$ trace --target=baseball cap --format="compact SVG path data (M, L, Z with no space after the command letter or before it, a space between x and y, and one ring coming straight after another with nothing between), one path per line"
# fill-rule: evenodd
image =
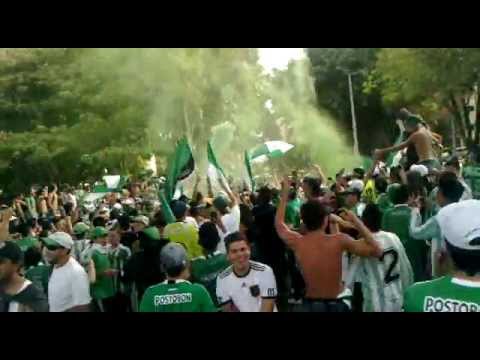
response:
M94 228L91 234L92 239L97 239L103 237L108 236L108 231L105 227L99 226L98 226Z
M219 210L225 210L228 206L228 201L225 197L220 195L220 196L215 197L213 201L213 206Z
M78 222L73 228L73 231L75 235L78 235L86 233L90 229L89 226L82 222Z
M11 261L12 263L19 264L23 262L23 254L20 247L14 242L12 241L2 241L4 242L0 242L0 259L7 259Z
M149 226L149 218L143 215L139 215L135 217L134 217L132 221L132 222L137 223L141 223L145 225L145 226Z
M436 217L443 236L448 243L460 249L469 250L480 250L480 215L480 200L466 200L460 202L448 205L440 210Z
M171 208L172 212L175 217L178 218L185 216L187 209L188 208L186 203L184 201L178 200L173 202L172 201Z
M45 245L50 246L60 246L67 249L71 249L73 247L74 243L72 237L68 234L64 232L56 232L43 239Z
M423 177L428 175L429 173L429 169L424 165L419 164L415 164L410 167L409 171L413 172L417 172Z
M361 194L362 193L364 188L364 184L362 180L356 179L355 179L348 182L348 186L346 190L345 189L344 194L348 194L357 193Z
M160 260L162 265L167 272L170 269L181 267L187 265L187 259L188 261L186 249L181 245L177 243L170 243L165 245L160 254Z

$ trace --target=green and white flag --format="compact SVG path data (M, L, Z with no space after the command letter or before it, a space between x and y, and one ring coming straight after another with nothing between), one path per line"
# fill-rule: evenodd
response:
M229 191L230 189L226 177L223 170L219 164L213 151L210 141L209 141L207 146L208 164L207 175L211 182L213 189L217 188L217 191L223 191L222 183Z
M245 151L244 156L244 158L246 173L248 179L249 180L245 182L248 184L249 188L250 191L253 192L255 191L255 181L253 177L252 169L251 164L251 160L248 151Z
M184 137L178 141L175 152L169 160L166 179L164 187L166 202L171 202L174 197L177 186L178 183L188 178L193 172L195 168L195 163L191 149L186 138Z
M267 161L272 158L277 158L281 157L290 150L294 148L294 145L281 141L268 141L254 149L250 153L250 159L251 163L263 163Z

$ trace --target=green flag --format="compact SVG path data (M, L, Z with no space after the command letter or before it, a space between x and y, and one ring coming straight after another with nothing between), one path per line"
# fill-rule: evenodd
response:
M253 193L255 190L255 182L253 176L251 165L251 160L248 151L245 151L244 156L245 166L249 180L250 189Z
M219 185L222 184L229 189L229 186L223 170L219 164L217 160L210 142L209 140L207 147L208 165L207 175L210 179L212 187L217 187L221 190L224 188Z
M167 224L175 223L176 219L174 215L166 198L163 190L159 190L159 198L161 205L162 212L164 216L164 218Z
M186 179L194 172L195 164L191 149L186 138L184 137L178 141L175 152L170 159L167 170L167 174L165 184L165 197L168 202L172 201L174 196L176 187L178 182Z

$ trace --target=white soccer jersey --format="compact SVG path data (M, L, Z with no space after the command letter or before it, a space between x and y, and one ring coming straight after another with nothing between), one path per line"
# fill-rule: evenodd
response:
M346 286L351 287L355 281L361 282L364 299L363 311L368 312L398 312L402 311L404 290L413 283L413 272L404 247L397 235L387 232L381 231L373 235L375 239L383 250L383 255L379 258L375 258L371 257L367 258L354 257L352 261L346 281Z
M273 299L277 297L277 292L276 281L272 269L268 266L259 262L250 261L250 269L246 276L239 277L235 274L231 266L218 275L217 280L217 286L216 291L219 305L225 304L232 302L240 312L259 312L261 308L262 298L269 299ZM276 305L274 311L277 311Z

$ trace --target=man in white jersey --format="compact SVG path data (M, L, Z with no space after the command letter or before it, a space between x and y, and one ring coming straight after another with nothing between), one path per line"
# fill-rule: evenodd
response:
M405 249L398 236L392 233L381 231L382 213L376 204L368 204L365 209L362 218L363 222L372 233L379 246L383 249L383 253L381 257L377 258L372 257L364 258L355 257L352 262L346 281L346 287L352 286L355 281L362 283L362 290L364 297L363 312L397 312L401 311L403 304L403 296L405 289L413 283L413 273L411 265L406 254Z
M450 270L447 260L445 242L443 239L438 221L436 216L430 218L422 225L422 219L420 211L420 205L418 199L410 199L410 203L412 210L409 231L411 238L419 240L431 240L431 272L433 279L444 275ZM441 208L460 201L465 191L463 186L455 174L448 172L442 172L439 178L438 189L436 196L436 203Z
M232 265L218 275L216 291L219 304L224 312L277 312L275 301L277 295L277 288L273 270L267 265L256 262L250 260L250 246L247 239L238 232L228 235L225 240L228 258Z

